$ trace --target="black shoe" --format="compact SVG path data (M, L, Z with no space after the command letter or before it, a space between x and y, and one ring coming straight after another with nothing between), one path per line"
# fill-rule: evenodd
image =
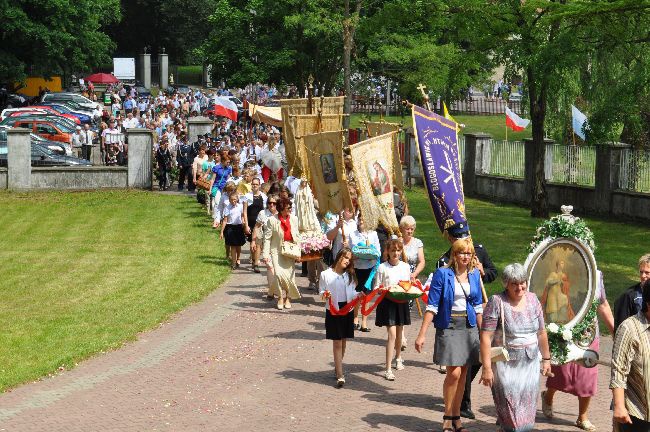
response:
M361 330L361 328L360 324L356 323L358 324L354 324L354 329L358 331L359 330Z
M460 412L460 416L467 419L475 419L475 415L471 409L469 408L465 408L467 409L461 409Z
M371 331L370 328L365 327L361 327L360 330L362 332L369 332Z

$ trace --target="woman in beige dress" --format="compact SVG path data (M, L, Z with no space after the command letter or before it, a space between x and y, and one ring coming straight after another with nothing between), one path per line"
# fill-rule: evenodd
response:
M277 203L278 213L267 220L267 226L265 230L265 238L263 252L263 261L271 260L277 282L278 292L278 301L277 305L278 309L291 309L291 299L300 299L300 294L295 283L295 262L300 261L285 256L281 254L281 250L283 241L289 241L297 243L300 248L300 237L298 227L298 220L296 216L291 214L292 204L290 200L286 198L280 198Z

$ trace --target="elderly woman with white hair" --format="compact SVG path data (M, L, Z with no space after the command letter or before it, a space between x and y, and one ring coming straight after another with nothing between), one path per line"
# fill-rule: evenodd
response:
M413 236L416 228L416 222L414 217L410 215L406 215L401 218L399 225L399 228L402 235L402 240L404 247L404 259L410 267L412 281L416 280L425 267L425 259L424 255L423 242L419 239ZM404 350L407 345L407 339L404 333L402 336L402 345L401 349ZM401 331L405 331L403 327Z
M503 273L504 291L491 297L483 311L482 330L480 337L481 358L484 359L480 382L491 388L497 414L497 420L501 430L505 432L519 432L533 430L536 413L537 395L539 387L539 370L545 376L549 376L551 371L549 344L544 323L544 315L540 302L534 293L528 291L526 270L521 264L515 263L505 267ZM509 360L491 361L491 347L504 347L508 352Z

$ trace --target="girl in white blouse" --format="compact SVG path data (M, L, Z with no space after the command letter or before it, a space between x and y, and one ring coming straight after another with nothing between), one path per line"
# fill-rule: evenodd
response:
M357 284L352 261L352 251L348 248L344 248L339 251L332 266L320 274L319 292L326 303L326 315L325 319L326 339L333 340L333 354L338 387L342 387L345 383L342 363L346 347L346 339L354 337L353 311L349 312L345 315L333 315L330 310L328 296L331 297L332 303L339 309L357 297L364 295L355 291Z

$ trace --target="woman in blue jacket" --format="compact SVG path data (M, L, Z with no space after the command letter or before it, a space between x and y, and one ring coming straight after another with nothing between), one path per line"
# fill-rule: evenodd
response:
M449 263L432 274L427 282L430 288L426 311L419 334L415 343L416 350L420 353L424 345L427 330L432 320L436 329L434 352L434 363L448 367L443 387L443 393L445 408L443 419L443 432L464 432L460 418L460 408L468 366L479 362L479 328L481 324L483 298L479 271L474 268L474 248L470 238L456 240L453 244Z

